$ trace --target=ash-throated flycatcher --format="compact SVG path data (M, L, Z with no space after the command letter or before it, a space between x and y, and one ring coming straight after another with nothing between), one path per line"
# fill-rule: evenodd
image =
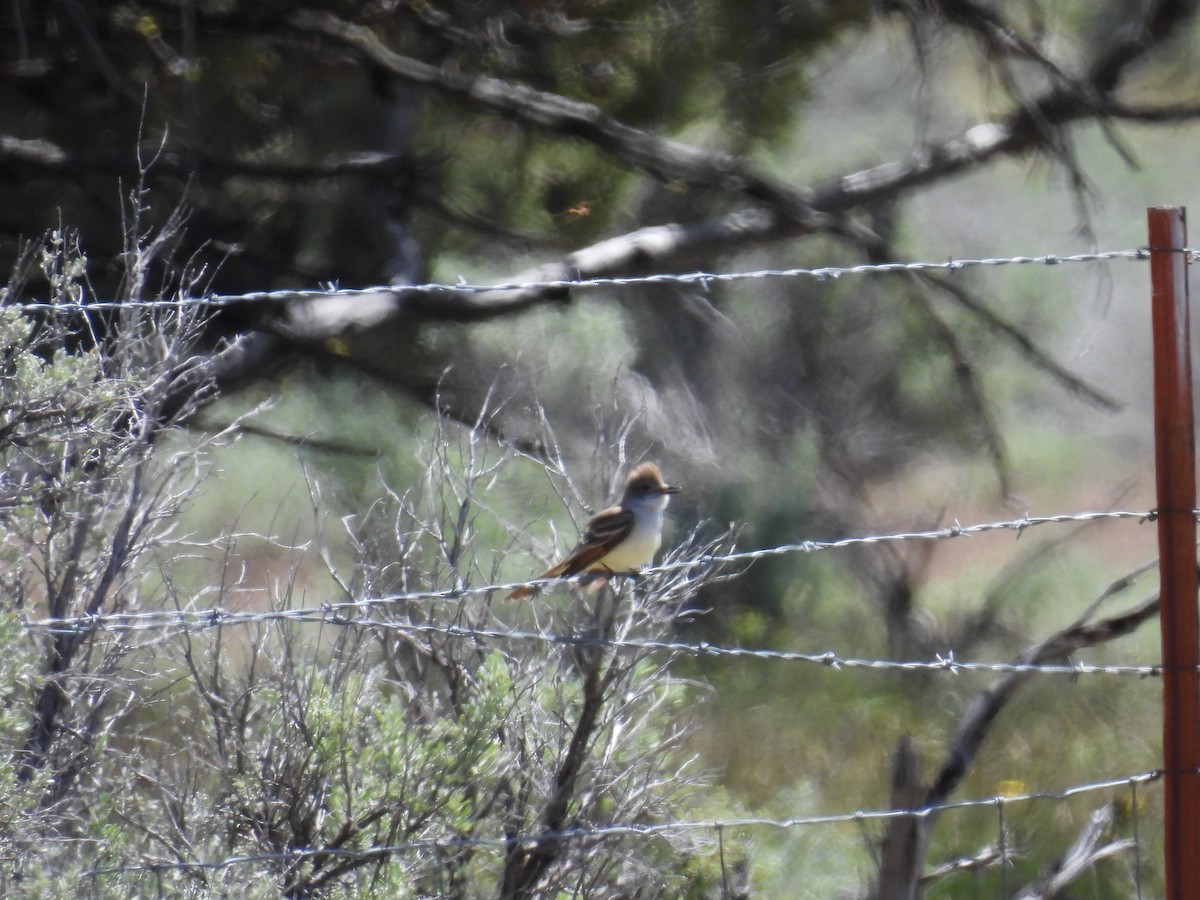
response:
M539 576L538 580L573 576L585 572L633 572L650 561L660 546L664 512L669 502L669 495L681 489L665 483L657 464L644 462L629 473L622 498L618 504L602 511L591 518L577 545L565 559ZM532 596L538 588L534 585L526 585L513 591L506 599L514 600ZM594 593L608 581L602 574L589 582L588 593Z

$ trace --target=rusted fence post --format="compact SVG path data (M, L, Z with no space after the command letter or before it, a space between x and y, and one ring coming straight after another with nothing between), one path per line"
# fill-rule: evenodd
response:
M1183 208L1161 207L1148 209L1154 361L1154 402L1163 679L1164 852L1166 897L1172 900L1200 900L1200 650L1200 620L1197 609L1196 506L1195 446L1188 301L1186 216Z

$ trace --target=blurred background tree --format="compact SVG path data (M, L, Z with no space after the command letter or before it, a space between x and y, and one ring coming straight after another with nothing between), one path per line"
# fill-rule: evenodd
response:
M1153 199L1185 203L1169 153L1195 137L1194 3L1177 0L1000 3L947 0L864 2L270 2L15 0L0 12L0 180L0 263L16 265L30 239L66 223L81 235L90 298L128 296L126 205L134 188L145 234L186 210L186 227L138 283L147 297L187 266L211 292L281 291L216 308L198 350L223 399L175 397L167 409L195 408L193 428L217 427L274 395L277 408L249 425L320 468L346 510L362 509L375 492L377 467L394 483L414 478L413 438L435 417L486 425L506 445L611 477L617 440L657 457L688 489L675 521L743 522L741 543L752 546L934 523L944 512L1022 510L1030 492L1048 501L1110 502L1117 490L1068 453L1069 431L1082 420L1119 455L1135 447L1137 380L1127 376L1132 329L1105 298L1121 292L1121 273L1071 285L1008 274L1001 288L975 274L823 282L795 279L612 290L532 287L466 294L404 290L428 280L480 284L988 255L1143 243L1141 208ZM896 658L925 658L947 646L1012 650L1048 624L1035 607L1059 556L1040 546L993 583L972 571L949 587L936 576L974 562L910 549L758 564L732 585L710 585L696 604L713 610L692 626L731 641L788 646L852 633ZM764 695L763 675L751 671L713 701L736 721L703 746L748 796L787 780L727 734L808 734L812 719L850 704L829 684L826 705L755 725L744 698ZM544 485L532 467L510 502L528 528L500 546L502 576L522 577L550 550ZM229 453L231 493L262 485L257 462ZM909 711L898 705L867 743L888 748ZM326 285L378 288L358 295L286 293ZM1098 587L1082 576L1073 597Z
M499 436L523 448L536 445L536 400L573 456L593 446L595 401L643 414L641 441L718 494L707 515L753 521L753 543L796 531L843 532L863 526L865 494L932 448L977 451L990 460L1001 496L1014 487L987 367L1006 353L1041 371L1051 383L1105 411L1117 408L1113 394L1070 373L1042 335L1062 309L1031 313L976 295L966 277L829 285L797 281L598 292L546 288L464 295L405 292L402 286L432 279L513 282L678 271L895 260L926 246L912 208L952 179L1012 157L1047 160L1071 188L1082 213L1102 195L1081 164L1077 134L1091 123L1123 161L1133 159L1121 122L1175 123L1193 118L1186 79L1175 78L1192 24L1190 3L763 2L289 3L16 1L1 19L7 60L0 107L0 168L9 200L0 212L0 261L19 259L25 239L65 222L80 232L96 297L117 295L122 195L138 181L188 208L187 231L174 257L207 274L207 287L219 293L378 284L396 288L341 298L276 297L223 306L210 324L214 374L226 397L303 363L328 381L350 371L440 414L474 422L489 390L508 399L493 423ZM914 562L877 557L862 572L880 598L895 650L923 653L908 586ZM871 99L842 95L850 62L865 63ZM971 209L956 208L945 227L981 227ZM759 610L773 617L779 590L763 585ZM871 113L860 133L843 133L860 104ZM913 69L897 81L885 53Z

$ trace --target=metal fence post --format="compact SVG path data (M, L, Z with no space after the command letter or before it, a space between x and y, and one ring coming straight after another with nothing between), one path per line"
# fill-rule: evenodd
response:
M1200 900L1200 649L1200 621L1197 608L1196 507L1195 447L1188 298L1186 213L1183 208L1163 207L1148 209L1154 357L1154 402L1163 679L1164 859L1166 896L1172 900Z

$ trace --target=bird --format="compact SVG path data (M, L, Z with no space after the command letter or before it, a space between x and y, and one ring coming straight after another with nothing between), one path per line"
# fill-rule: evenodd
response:
M566 558L540 575L535 580L569 577L586 572L610 573L633 572L650 561L660 547L664 513L671 495L680 491L679 487L665 482L658 466L650 461L639 465L629 472L621 499L617 504L598 513L589 520L578 543ZM517 600L531 596L537 591L537 585L527 584L511 592L506 599ZM600 574L589 583L588 592L593 594L608 581L607 575Z

